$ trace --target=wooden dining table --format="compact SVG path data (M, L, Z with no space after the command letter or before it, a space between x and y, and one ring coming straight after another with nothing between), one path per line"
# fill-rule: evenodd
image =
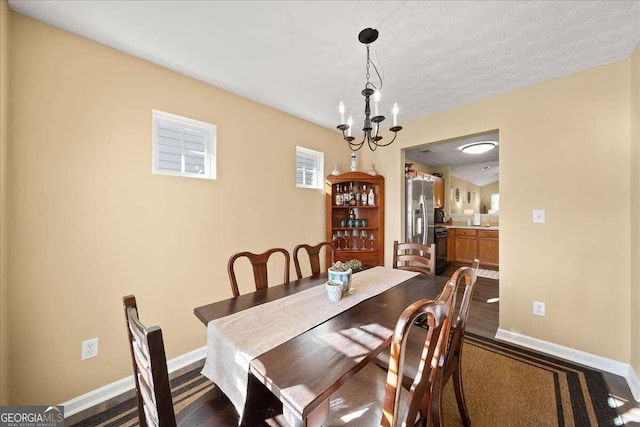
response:
M343 383L374 359L390 342L396 322L404 309L413 302L425 298L435 298L441 291L447 279L443 277L419 274L377 295L367 299L254 358L250 363L249 372L282 402L285 419L291 426L309 426L322 425L329 412L329 398ZM206 326L211 321L313 288L324 284L327 280L326 273L316 277L309 277L195 308L194 313Z

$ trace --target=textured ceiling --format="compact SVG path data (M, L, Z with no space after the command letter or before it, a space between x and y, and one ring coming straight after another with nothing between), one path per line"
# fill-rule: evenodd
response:
M316 123L334 129L339 120L337 105L342 99L358 124L362 119L362 99L360 92L364 84L365 47L356 40L359 30L368 27L378 28L381 37L372 45L372 54L384 78L380 113L389 116L394 100L400 104L400 122L603 64L629 57L640 38L640 1L443 1L405 2L352 1L346 2L312 1L267 2L183 1L82 1L8 0L13 10Z
M406 159L432 167L450 166L452 175L469 182L482 186L495 182L499 180L499 147L482 154L468 154L461 152L458 148L471 143L481 141L494 141L499 143L499 135L497 131L478 135L470 136L413 148L405 152Z

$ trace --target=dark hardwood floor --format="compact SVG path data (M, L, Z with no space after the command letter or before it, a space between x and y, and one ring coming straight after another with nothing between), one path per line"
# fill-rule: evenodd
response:
M498 328L499 318L499 280L478 277L471 305L467 330L472 333L493 339ZM605 379L614 398L619 404L618 411L625 420L625 426L640 426L640 404L634 400L624 378L604 372ZM237 419L233 410L226 410L221 412L231 414L224 419L217 418L215 425L220 426L230 426L237 425ZM227 398L216 390L210 394L216 402L216 408L231 406ZM280 417L258 422L252 420L250 425L261 425L278 426L285 425ZM451 264L440 276L450 277L459 266ZM88 410L73 417L76 421L91 415L96 412ZM109 407L108 403L101 405Z

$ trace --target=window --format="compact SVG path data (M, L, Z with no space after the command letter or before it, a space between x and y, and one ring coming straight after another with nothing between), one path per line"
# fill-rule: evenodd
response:
M323 189L324 164L324 153L297 146L296 149L296 187L319 189Z
M188 118L156 110L153 110L152 115L153 128L152 135L153 152L152 157L152 173L156 174L180 176L212 179L216 179L216 126Z
M495 211L495 212L499 211L499 193L493 193L495 194L491 194L491 210Z

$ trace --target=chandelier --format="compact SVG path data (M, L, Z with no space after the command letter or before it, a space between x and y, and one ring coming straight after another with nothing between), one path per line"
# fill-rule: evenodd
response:
M370 61L369 45L377 40L379 33L376 29L366 28L360 32L358 38L360 42L366 45L366 81L365 88L360 92L365 98L365 115L363 129L364 134L362 141L354 143L355 138L351 134L353 122L351 115L345 124L344 116L345 108L343 102L340 102L339 108L341 123L337 128L342 131L343 137L348 143L351 151L358 151L367 142L370 150L374 151L379 147L387 146L394 142L399 131L402 130L402 126L397 125L398 104L394 103L392 111L393 117L393 125L389 130L394 133L393 138L390 142L382 143L383 137L379 135L379 127L381 122L385 120L384 116L379 114L378 107L378 103L380 99L380 93L379 91L382 87L382 79L374 63ZM377 88L370 80L370 68L372 65L378 77L380 88ZM371 118L371 113L370 100L373 95L374 101L374 116Z

